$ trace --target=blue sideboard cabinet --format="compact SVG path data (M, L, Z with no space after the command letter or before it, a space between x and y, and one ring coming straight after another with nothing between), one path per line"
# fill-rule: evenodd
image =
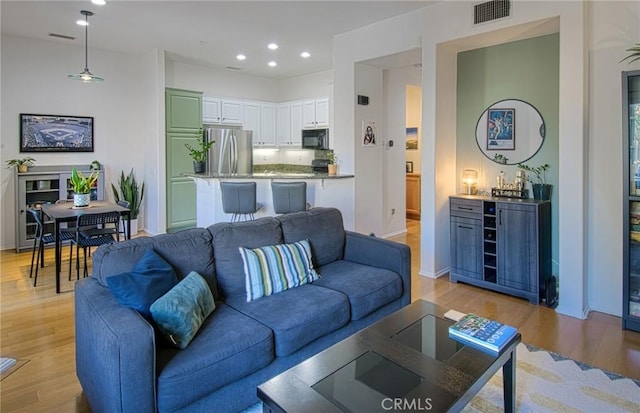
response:
M450 196L450 246L451 250L450 281L455 282L462 282L488 289L528 299L532 304L538 304L544 296L545 283L551 275L551 202L529 199L496 198L466 195Z

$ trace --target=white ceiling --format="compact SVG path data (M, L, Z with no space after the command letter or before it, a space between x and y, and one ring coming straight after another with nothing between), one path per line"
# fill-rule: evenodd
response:
M139 55L155 48L167 50L168 59L218 68L237 67L245 74L281 79L332 69L332 44L334 35L346 32L426 6L432 2L425 1L186 1L112 1L104 6L93 5L89 0L75 1L4 1L0 2L1 33L77 45L80 52L84 46L84 29L74 23L81 18L80 10L90 10L96 14L89 18L89 57L92 49L101 49ZM74 36L75 41L49 37L50 33ZM268 50L266 45L275 41L280 47L275 51ZM299 55L304 49L311 53L310 59L302 59ZM247 60L240 62L234 57L239 53L247 54ZM269 60L277 60L278 66L272 69L266 65ZM95 73L101 71L91 66Z

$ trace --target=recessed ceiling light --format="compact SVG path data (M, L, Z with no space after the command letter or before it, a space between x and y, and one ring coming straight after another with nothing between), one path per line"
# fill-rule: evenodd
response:
M268 62L268 64L270 67L274 67L278 65L277 64L275 61L272 61Z
M246 59L246 56L243 54L239 54L236 56L237 60L241 60L241 61Z
M306 51L303 52L299 55L304 58L308 58L310 57L310 53Z
M270 43L268 46L268 47L270 50L274 50L278 49L278 45L275 43Z
M77 25L82 26L87 26L90 24L85 20L77 20L76 23Z
M91 0L92 3L96 5L105 5L106 3L106 1L104 0Z

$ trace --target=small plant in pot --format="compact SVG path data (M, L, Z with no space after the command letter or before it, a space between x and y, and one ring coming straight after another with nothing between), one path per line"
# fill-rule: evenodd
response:
M25 173L27 172L29 167L34 165L35 159L31 157L25 157L27 158L19 159L14 159L6 161L8 168L15 167L16 167L19 173Z
M89 205L91 196L91 191L98 179L98 173L95 171L91 172L89 176L86 176L74 166L72 169L71 174L70 183L74 192L74 207L85 207Z
M539 200L550 200L552 185L546 183L546 171L550 168L550 164L544 164L538 167L532 167L521 163L517 165L519 169L521 169L527 172L526 179L528 181L532 184L533 198ZM535 180L531 177L535 175Z
M203 137L203 133L202 128L197 135L198 141L196 147L189 144L185 144L185 146L189 152L190 157L193 159L194 172L198 174L199 173L204 173L206 164L208 151L215 142L215 141L206 142L206 141Z
M135 177L133 168L130 173L125 176L123 171L121 171L118 182L119 191L112 183L111 186L116 202L123 200L129 202L131 234L137 234L137 220L140 210L144 194L144 190L145 186L144 182L138 184Z
M334 152L335 151L331 150L327 152L328 168L328 174L331 175L336 175L337 173L337 166L338 168L337 161L337 157Z

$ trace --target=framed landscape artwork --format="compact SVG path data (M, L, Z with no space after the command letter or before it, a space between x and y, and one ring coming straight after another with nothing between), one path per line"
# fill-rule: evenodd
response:
M93 117L28 114L20 114L20 152L94 152L94 121Z
M515 109L511 108L506 109L498 108L492 108L488 110L487 121L487 150L515 150Z
M416 127L407 127L406 130L406 149L409 150L417 150L418 148L418 128Z

